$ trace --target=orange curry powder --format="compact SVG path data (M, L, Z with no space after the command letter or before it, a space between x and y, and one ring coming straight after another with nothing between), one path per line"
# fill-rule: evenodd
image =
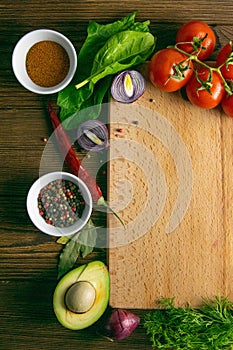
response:
M69 70L70 63L68 55L65 49L59 44L53 41L45 40L46 41L41 41L33 45L29 50L26 57L26 69L29 76L34 83L42 87L52 87L60 83L66 76Z

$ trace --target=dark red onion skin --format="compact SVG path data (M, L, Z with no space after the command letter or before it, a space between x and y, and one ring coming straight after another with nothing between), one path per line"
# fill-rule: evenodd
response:
M106 330L108 334L109 337L111 337L116 340L122 340L130 336L140 323L140 319L138 316L127 310L122 309L118 309L114 311L113 311L110 317L106 326Z

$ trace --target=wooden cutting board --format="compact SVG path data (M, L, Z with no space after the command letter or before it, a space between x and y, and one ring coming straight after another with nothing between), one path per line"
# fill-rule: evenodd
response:
M110 133L111 143L109 155L109 165L108 194L111 207L125 220L125 230L113 216L109 214L109 267L111 282L111 294L110 303L112 307L133 308L157 308L156 302L163 297L169 298L174 297L176 306L183 306L188 302L191 306L198 307L203 297L228 296L233 300L233 119L225 116L221 109L206 110L193 106L182 98L179 92L173 93L165 93L154 87L147 79L146 93L136 102L128 105L112 101L110 111Z

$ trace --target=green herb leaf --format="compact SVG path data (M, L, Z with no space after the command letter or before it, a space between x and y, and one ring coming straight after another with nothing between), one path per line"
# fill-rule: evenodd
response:
M93 247L95 246L97 237L97 230L95 226L93 224L91 220L87 223L86 228L86 229L82 231L81 235L79 235L78 240L81 246L80 250L83 258L84 258L88 255L93 251Z
M137 11L133 11L130 15L123 18L112 23L106 24L99 24L93 21L89 22L87 30L87 37L82 47L81 48L78 56L77 81L78 82L82 81L90 75L92 67L92 64L97 53L110 37L115 34L127 29L131 28L134 24L135 18Z
M99 115L102 108L101 104L105 95L109 89L111 85L112 77L108 76L97 83L95 87L95 93L91 95L88 99L82 102L80 106L75 108L72 110L68 108L62 108L60 114L60 119L63 123L63 127L67 130L73 129L77 127L77 124L82 123L88 120L92 119L96 119ZM73 91L76 90L75 87L73 87Z
M144 61L151 55L155 45L155 39L153 35L149 33L149 21L141 22L135 22L135 18L137 11L133 11L130 15L112 23L106 24L99 24L93 21L88 24L87 37L79 53L77 71L72 83L58 94L57 104L60 106L60 117L63 124L66 129L72 129L85 120L97 118L101 110L101 105L104 98L111 85L112 75L119 71L136 65ZM89 113L79 114L80 111L98 104L96 111L90 109ZM74 86L78 84L81 84L78 90ZM112 45L118 45L117 48Z
M90 219L83 229L76 234L72 236L68 242L65 245L59 257L58 272L58 278L59 278L72 268L80 255L80 253L83 258L92 252L94 247L96 243L97 236L97 232L96 228Z
M130 14L130 15L112 23L106 24L99 24L93 21L89 22L87 30L87 37L79 52L78 56L78 60L77 71L74 80L80 82L88 77L91 73L92 66L93 62L95 56L99 50L111 36L123 30L127 30L129 28L134 25L135 17L137 12L135 11ZM79 90L79 93L75 88L75 84L69 84L66 88L59 92L58 97L57 103L61 108L61 120L65 120L66 118L70 116L74 117L74 114L78 112L82 108L82 104L90 97L93 91L91 86L86 86ZM143 26L146 27L146 24ZM91 103L88 105L91 106Z
M71 236L63 236L59 237L56 241L57 243L65 245L69 240L70 240Z
M58 278L59 278L63 275L69 270L73 267L79 255L80 251L81 245L74 240L75 239L70 239L66 244L61 253L58 267Z
M96 84L99 80L103 78L107 75L112 75L124 70L130 67L135 66L144 61L151 55L154 49L154 37L151 33L137 32L129 30L114 34L98 52L94 59L93 65L90 77L86 78L85 81L80 83L76 85L76 89L78 89L85 83L91 83Z
M213 300L205 300L202 306L198 309L193 309L188 304L186 308L175 308L173 304L173 299L163 300L160 303L164 309L158 309L150 312L145 315L144 326L151 339L153 347L157 349L168 349L179 350L183 349L198 350L214 350L233 349L233 304L229 299L218 297Z

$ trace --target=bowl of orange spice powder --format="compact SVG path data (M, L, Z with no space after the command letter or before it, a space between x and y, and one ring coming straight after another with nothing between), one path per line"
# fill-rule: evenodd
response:
M19 40L14 49L12 57L12 65L14 73L19 82L27 89L38 94L50 94L58 92L67 86L71 81L75 73L77 66L77 55L74 47L70 40L62 34L56 31L48 29L39 29L27 33Z

